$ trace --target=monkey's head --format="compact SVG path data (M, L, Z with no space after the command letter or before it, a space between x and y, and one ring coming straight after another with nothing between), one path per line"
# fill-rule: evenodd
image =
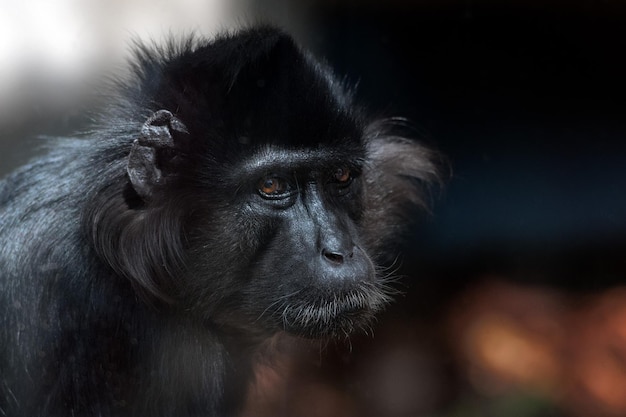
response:
M327 67L299 48L290 37L274 29L264 28L245 31L203 44L189 44L154 53L144 48L139 55L137 84L128 88L126 115L143 114L140 127L127 135L133 139L125 158L126 170L115 195L97 204L92 227L96 249L114 269L131 280L142 293L169 301L169 307L195 320L268 334L281 330L309 337L338 336L368 326L373 316L390 300L385 280L376 265L393 237L402 229L413 207L423 205L423 188L437 177L431 153L416 143L393 134L393 123L370 119L353 102L351 94L334 77Z

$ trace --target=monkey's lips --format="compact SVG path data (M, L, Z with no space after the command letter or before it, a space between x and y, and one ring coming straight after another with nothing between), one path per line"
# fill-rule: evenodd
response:
M282 329L290 333L310 338L347 336L356 331L368 331L375 316L392 300L381 288L372 283L366 282L361 282L353 289L327 293L319 296L319 290L313 289L304 290L289 298L289 302L284 303L274 312L281 320Z

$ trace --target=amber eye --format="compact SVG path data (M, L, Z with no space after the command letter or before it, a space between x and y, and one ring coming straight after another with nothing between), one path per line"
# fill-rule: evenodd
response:
M339 168L335 171L334 176L335 180L339 183L346 183L350 181L351 177L351 173L349 169L347 168Z
M272 196L276 196L285 193L287 190L287 183L283 180L279 178L275 177L266 177L260 180L258 188L261 193L267 195Z

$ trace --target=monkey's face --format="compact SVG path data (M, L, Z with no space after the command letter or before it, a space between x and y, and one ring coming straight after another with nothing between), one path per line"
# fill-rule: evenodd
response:
M357 329L367 328L374 315L389 301L361 236L361 222L364 210L363 157L358 151L347 152L339 149L311 150L289 150L267 147L249 158L233 172L232 185L236 191L231 200L209 215L212 221L204 223L204 231L197 236L192 262L197 264L193 275L201 277L202 286L193 285L197 307L210 312L210 318L226 324L265 331L284 330L309 337L346 335Z

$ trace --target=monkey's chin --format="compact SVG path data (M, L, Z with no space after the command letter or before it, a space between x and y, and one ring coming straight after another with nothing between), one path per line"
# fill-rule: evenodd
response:
M358 290L312 298L300 297L296 300L292 300L281 312L283 329L292 334L311 339L349 337L352 333L359 332L369 333L373 322L377 313L383 310L386 305L390 302L391 298L378 288L374 286L367 286Z

